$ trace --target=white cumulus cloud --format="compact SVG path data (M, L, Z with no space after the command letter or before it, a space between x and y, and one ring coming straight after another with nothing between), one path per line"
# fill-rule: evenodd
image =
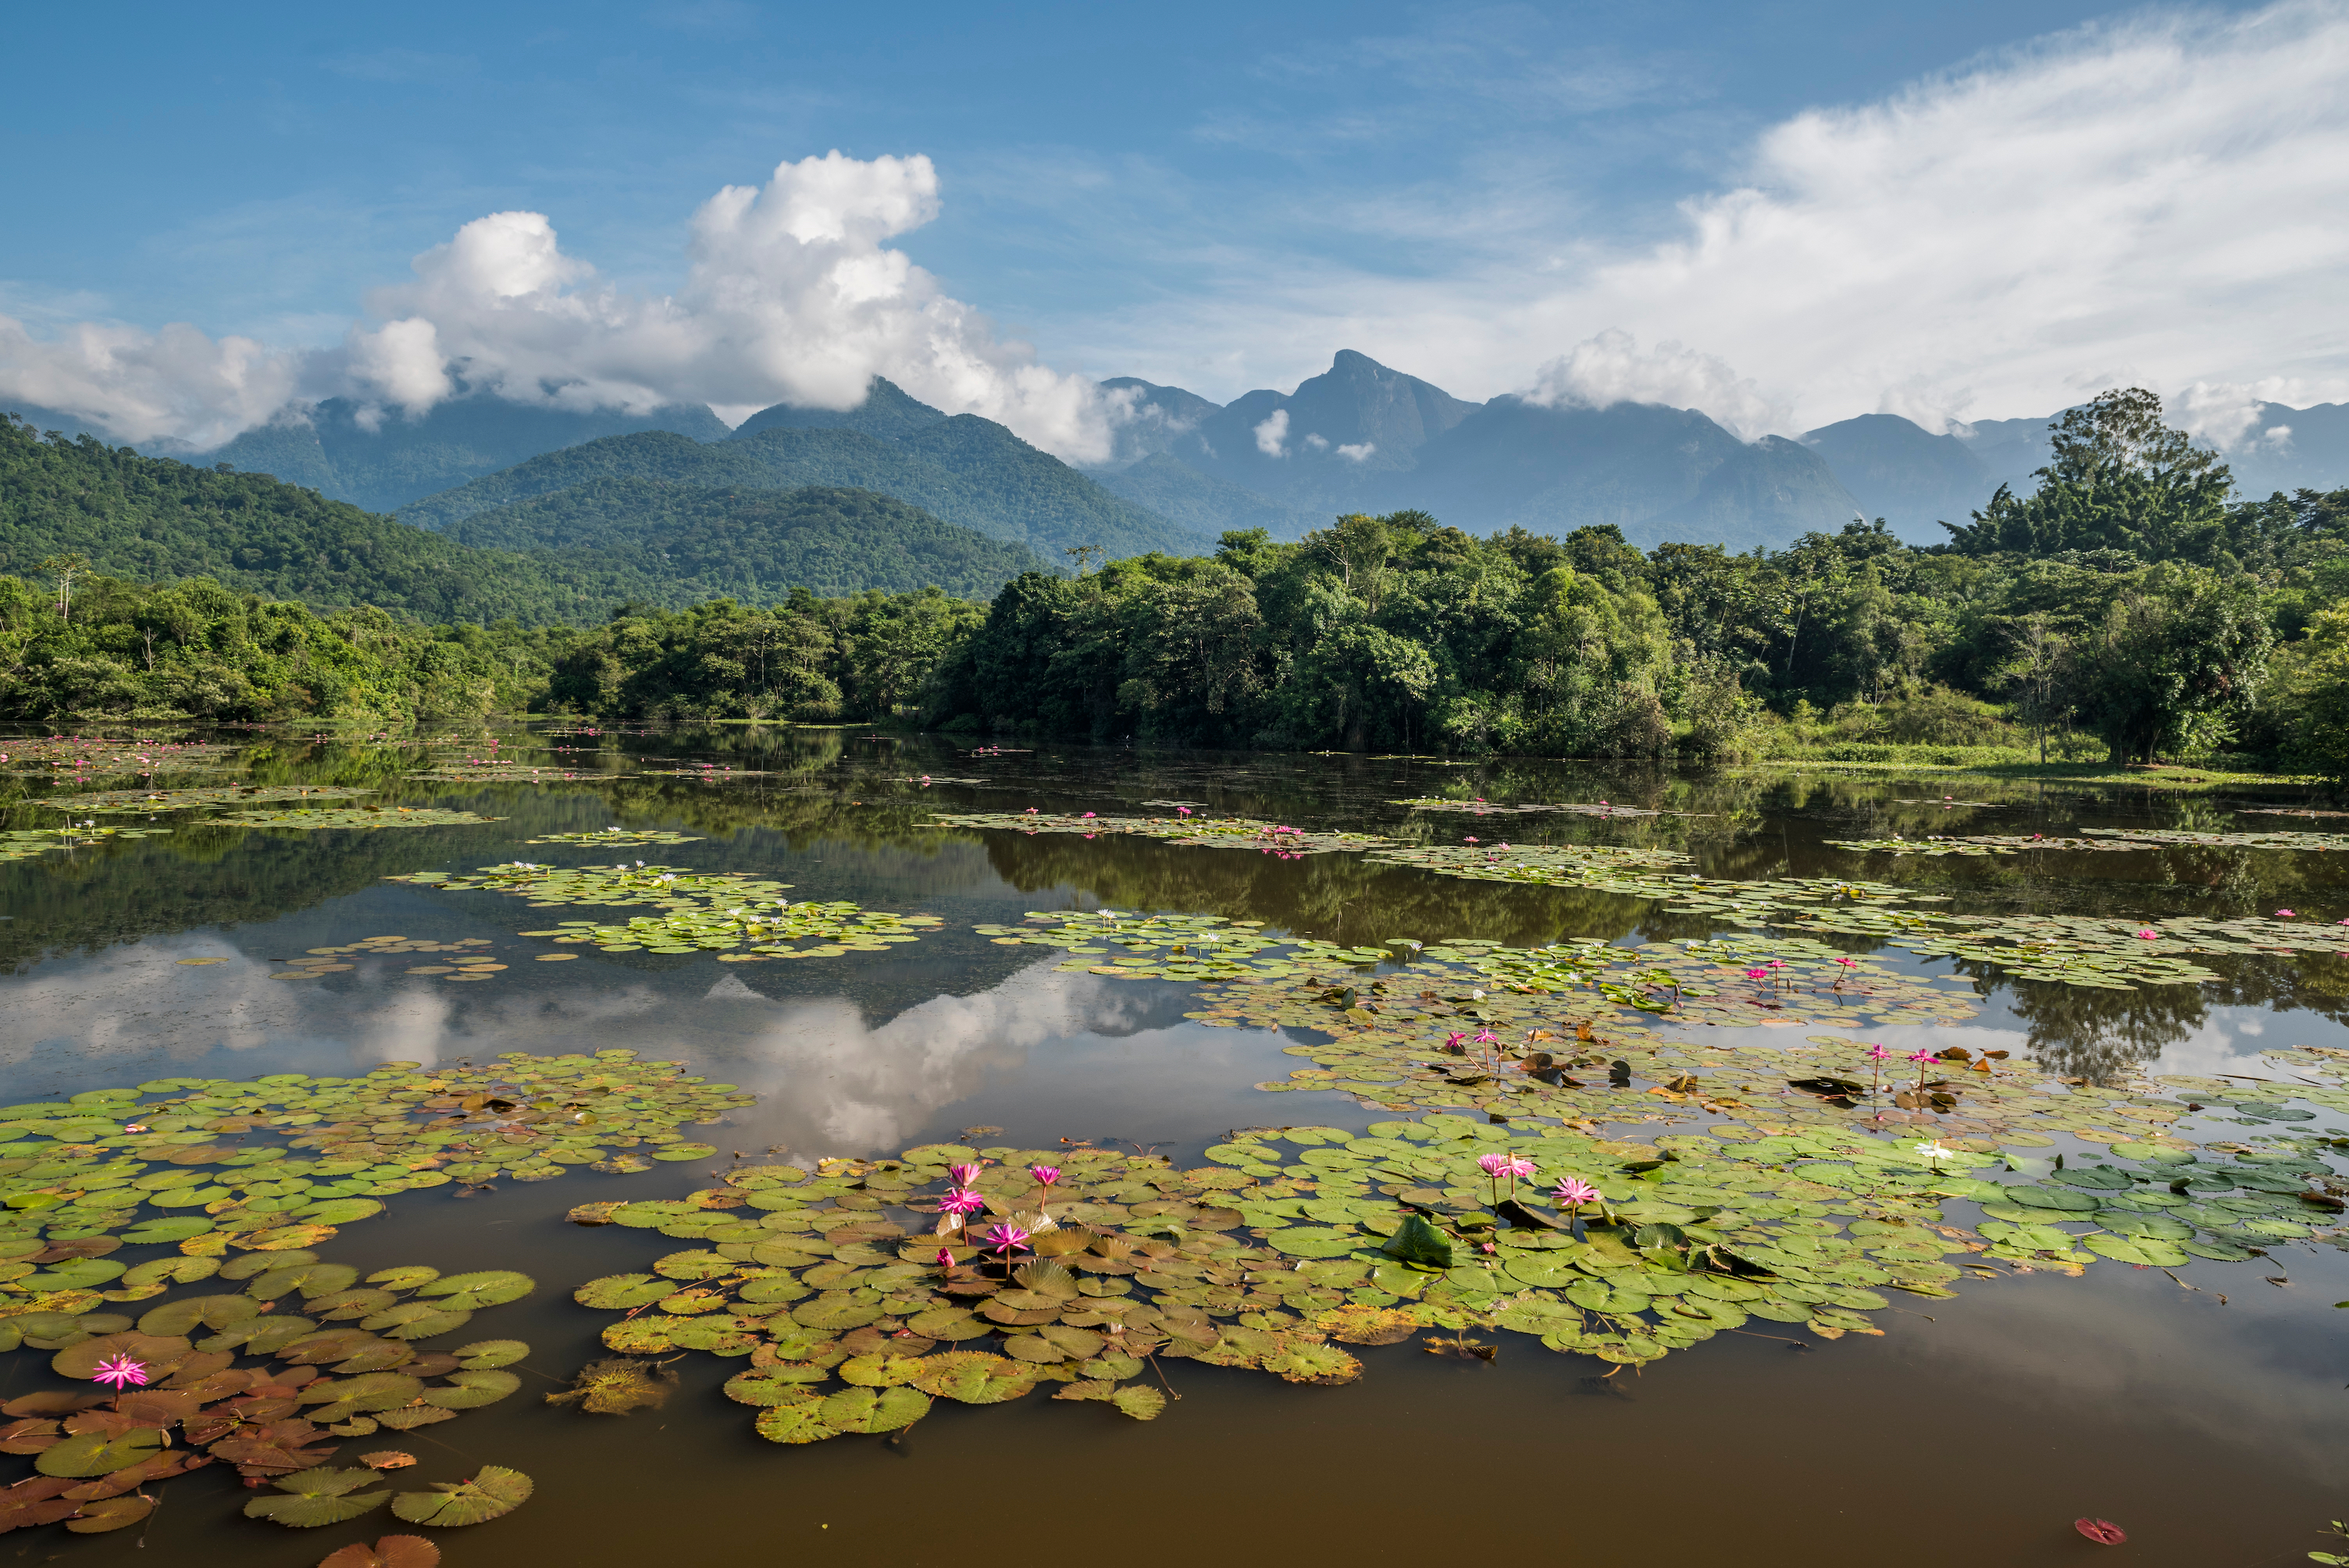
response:
M1264 420L1252 428L1257 449L1265 455L1278 459L1286 455L1287 434L1289 422L1288 411L1284 408L1276 410Z
M1603 322L1654 337L1671 336L1756 371L1812 424L1898 403L1930 418L1934 407L2002 416L2043 412L2111 385L2145 384L2177 397L2195 382L2284 377L2336 387L2349 372L2349 321L2337 307L2349 262L2349 228L2332 220L2349 201L2349 7L2335 0L2293 0L2247 15L2164 13L2064 33L1861 108L1811 109L1761 138L1744 185L1685 203L1685 237L1601 266L1534 312L1550 321Z
M727 186L692 217L684 284L673 295L630 294L564 250L547 215L511 211L478 218L412 262L410 281L374 291L338 353L296 356L178 325L157 333L83 325L38 341L18 323L0 317L0 396L79 414L131 440L167 435L205 444L264 419L298 394L338 393L414 414L462 391L488 391L518 402L641 411L668 402L698 402L741 411L780 402L840 408L854 405L876 374L949 413L978 413L1073 461L1106 459L1115 409L1089 378L1051 371L888 242L935 219L940 205L938 173L927 157L852 159L836 152L779 165L765 186Z
M1667 342L1643 351L1631 333L1613 328L1589 338L1540 368L1526 399L1550 407L1568 404L1599 408L1622 401L1699 408L1747 439L1786 425L1790 415L1786 406L1765 396L1752 378L1741 378L1721 359L1690 350L1678 342Z

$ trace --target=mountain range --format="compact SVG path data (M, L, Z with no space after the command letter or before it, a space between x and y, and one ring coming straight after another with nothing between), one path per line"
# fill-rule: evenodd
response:
M1079 469L978 416L947 416L876 377L863 402L847 411L772 406L730 430L705 407L678 405L639 415L525 407L481 394L443 403L415 419L331 400L238 437L202 460L275 476L435 531L528 503L526 533L551 540L574 513L585 534L608 543L624 520L615 498L630 495L662 517L684 506L706 520L730 503L773 511L759 496L806 487L871 491L1058 564L1076 547L1097 544L1112 555L1206 552L1224 530L1257 528L1293 540L1338 513L1419 508L1475 533L1516 527L1547 534L1611 524L1640 547L1682 540L1745 550L1878 516L1912 542L1938 542L2004 483L2027 492L2048 455L2048 418L1985 419L1939 435L1895 414L1865 414L1788 438L1744 440L1700 411L1625 401L1598 407L1512 394L1475 404L1349 349L1292 391L1256 390L1222 406L1184 389L1122 377L1101 384L1123 410L1110 460ZM2244 495L2349 483L2349 405L2264 406L2228 459ZM654 505L647 486L684 487L694 498ZM462 537L488 539L494 518Z

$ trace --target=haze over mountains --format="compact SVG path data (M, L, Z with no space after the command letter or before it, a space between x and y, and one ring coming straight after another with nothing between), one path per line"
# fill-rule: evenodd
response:
M1112 460L1081 471L978 416L947 416L876 377L864 402L847 411L772 406L730 430L706 407L681 405L638 415L529 407L480 394L440 404L416 420L335 400L238 437L202 460L266 473L433 531L564 548L566 518L605 549L626 531L632 503L647 519L716 518L732 505L773 519L772 493L811 486L871 491L1059 565L1072 548L1096 544L1112 557L1148 552L1205 552L1221 531L1258 527L1288 540L1340 513L1418 508L1476 534L1514 527L1553 535L1606 523L1642 548L1674 540L1749 550L1879 516L1912 542L1938 542L2004 483L2027 492L2048 453L2046 418L1985 420L1938 435L1894 414L1868 414L1788 438L1744 440L1699 411L1626 401L1599 407L1512 394L1475 404L1350 350L1289 393L1258 389L1223 406L1183 389L1122 377L1101 385L1125 407ZM2264 404L2227 454L2242 494L2337 486L2349 478L2349 407ZM659 486L694 492L662 500Z

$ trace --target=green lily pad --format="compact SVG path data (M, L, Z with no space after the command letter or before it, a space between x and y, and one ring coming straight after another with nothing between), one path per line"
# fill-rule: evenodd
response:
M650 1305L672 1294L676 1288L674 1281L649 1274L618 1274L590 1281L574 1291L574 1300L583 1305L596 1309L626 1310Z
M467 1370L481 1370L502 1367L521 1361L531 1353L530 1345L519 1340L505 1339L481 1341L462 1346L450 1353L458 1357L460 1367Z
M415 1340L433 1337L463 1326L472 1316L471 1310L455 1309L419 1301L405 1303L360 1321L363 1328L398 1340Z
M1292 1256L1322 1259L1346 1256L1363 1245L1363 1238L1355 1231L1315 1226L1288 1226L1273 1233L1267 1240L1266 1244Z
M314 1263L274 1270L255 1277L246 1287L246 1294L257 1300L276 1300L296 1292L307 1299L346 1290L357 1279L357 1270L347 1264Z
M42 1475L64 1478L98 1477L150 1460L165 1448L166 1433L156 1428L135 1428L117 1436L96 1431L68 1437L37 1454L35 1467Z
M1023 1397L1032 1390L1038 1372L1034 1367L1009 1358L980 1352L944 1352L923 1358L910 1384L925 1393L969 1404L995 1404Z
M488 1271L443 1276L418 1287L416 1294L422 1298L440 1298L449 1309L465 1311L517 1301L535 1289L535 1282L529 1275L512 1271Z
M2178 1267L2190 1262L2189 1253L2171 1243L2158 1239L2123 1237L2099 1233L2083 1238L2083 1244L2099 1255L2119 1262L2148 1266Z
M373 1491L360 1491L381 1480L379 1472L366 1467L347 1469L320 1467L271 1479L277 1491L253 1497L244 1507L246 1517L269 1520L289 1527L312 1528L338 1523L361 1516L384 1503L391 1495L388 1490Z
M440 1528L467 1526L502 1517L529 1499L533 1491L533 1480L522 1472L493 1465L484 1465L471 1480L458 1483L435 1483L433 1491L402 1492L393 1501L393 1512L403 1521Z
M715 1147L708 1144L689 1142L671 1145L654 1150L651 1156L653 1160L662 1161L684 1161L709 1158L718 1153Z
M493 1403L515 1392L521 1386L521 1378L512 1372L489 1368L470 1370L460 1369L448 1375L445 1387L425 1388L422 1397L427 1404L447 1409L470 1409Z

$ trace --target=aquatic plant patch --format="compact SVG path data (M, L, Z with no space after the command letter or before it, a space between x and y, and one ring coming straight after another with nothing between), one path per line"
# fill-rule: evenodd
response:
M533 908L654 906L662 912L618 922L576 921L520 934L614 952L691 953L709 950L737 961L779 958L837 956L846 953L887 951L944 923L938 917L874 911L845 901L792 903L780 896L791 884L731 873L698 872L657 865L626 864L558 868L520 861L483 868L471 877L423 872L387 879L450 891L488 890L527 898ZM812 938L816 945L794 948L781 944Z
M241 826L310 830L368 830L398 827L439 827L488 825L506 819L482 816L468 811L427 808L370 806L347 809L299 807L230 813L213 820Z
M170 1243L191 1256L314 1246L344 1226L379 1213L387 1196L434 1185L551 1178L578 1165L619 1171L649 1168L651 1161L706 1159L714 1150L678 1131L686 1123L716 1121L750 1100L730 1085L709 1085L672 1062L642 1061L618 1051L564 1057L509 1057L481 1067L389 1065L358 1078L274 1075L246 1083L179 1078L0 1109L0 1247L72 1248L88 1256L64 1273L31 1268L0 1284L0 1315L61 1288L107 1293L148 1285L103 1260L116 1246Z
M1829 846L1857 852L1940 857L1954 855L1982 857L2033 851L2130 851L2158 848L2158 844L2138 836L2086 838L2034 834L2025 835L1926 836L1916 840L1899 837L1849 841L1824 841Z
M1378 834L1305 830L1248 819L1184 815L1179 808L1175 818L1127 818L1041 813L1033 810L1016 813L940 813L935 820L936 825L1014 830L1028 833L1079 834L1089 838L1127 836L1147 837L1179 845L1248 849L1293 858L1308 854L1366 849L1391 844L1393 841Z
M222 744L105 738L90 737L0 737L0 772L13 777L35 777L79 781L120 775L148 776L157 772L219 769L232 765L240 748Z
M1915 1129L1839 1125L1717 1126L1629 1141L1596 1128L1436 1113L1353 1131L1321 1126L1245 1130L1206 1150L1211 1166L1181 1171L1162 1158L1081 1147L1046 1151L928 1145L887 1161L742 1168L680 1202L604 1205L578 1217L692 1243L578 1287L580 1305L613 1314L605 1345L629 1358L697 1351L744 1362L725 1387L770 1440L793 1445L909 1427L941 1400L998 1405L1051 1384L1055 1398L1154 1418L1185 1360L1268 1371L1294 1383L1343 1384L1363 1370L1349 1349L1435 1333L1431 1350L1490 1353L1464 1335L1499 1328L1537 1336L1547 1348L1639 1366L1723 1332L1874 1334L1889 1290L1940 1298L1965 1276L2044 1269L2076 1274L2101 1259L2167 1267L2251 1255L2240 1226L2201 1230L2155 1203L2198 1159L2183 1147L2140 1145L2076 1166L1916 1137ZM1995 1217L1971 1231L1943 1216L1946 1202L1971 1200ZM1628 1119L1664 1121L1653 1100Z
M11 830L0 833L0 861L30 859L56 851L96 847L116 840L131 840L167 834L170 829L153 827L135 829L71 825L58 828Z
M2126 830L2126 838L2152 845L2234 848L2322 852L2349 849L2349 834L2306 831L2261 831L2213 832L2181 830ZM2083 833L2094 837L2124 837L2122 830L2084 829Z
M533 846L563 844L604 847L625 847L652 845L670 846L703 841L701 837L658 830L628 830L616 826L595 831L555 833L524 841Z
M1663 815L1688 816L1698 813L1657 810L1628 806L1619 806L1604 800L1595 803L1495 803L1478 799L1422 798L1392 800L1387 803L1417 810L1461 813L1473 815L1560 813L1588 816L1603 820L1651 818Z
M530 1353L520 1340L481 1341L436 1352L419 1343L466 1330L477 1312L528 1295L535 1282L511 1271L447 1275L427 1264L373 1271L294 1250L250 1254L226 1262L209 1256L158 1260L151 1296L192 1287L133 1316L67 1301L0 1317L0 1348L43 1360L63 1386L18 1393L0 1407L0 1452L30 1458L32 1473L0 1492L0 1532L57 1522L74 1533L100 1533L141 1522L160 1501L146 1487L210 1466L233 1467L254 1491L242 1510L247 1518L305 1530L354 1521L393 1500L382 1472L417 1463L405 1452L369 1453L355 1468L335 1468L335 1453L347 1440L439 1424L511 1396L522 1379L502 1368ZM392 1506L401 1518L432 1524L471 1523L474 1519L426 1516L410 1502L474 1484L471 1480L404 1494Z
M45 808L104 814L185 810L236 805L250 806L290 802L350 799L373 792L363 789L323 786L270 786L244 787L231 785L146 791L134 789L88 792L44 799L37 803Z

